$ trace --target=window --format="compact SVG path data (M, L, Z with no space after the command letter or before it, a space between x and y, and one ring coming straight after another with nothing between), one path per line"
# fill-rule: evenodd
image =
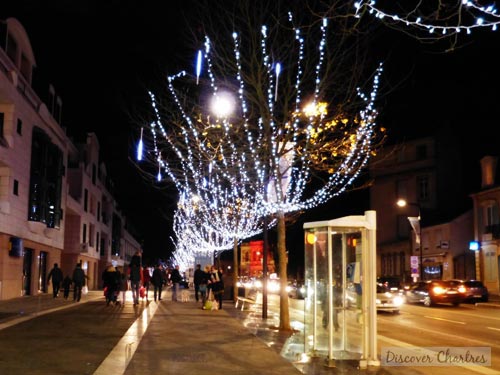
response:
M19 195L18 192L18 181L14 179L13 186L13 194L17 196Z
M59 227L61 215L62 175L62 167L63 153L56 145L52 143L48 135L42 130L35 126L33 129L30 176L28 211L28 220L33 221L43 222L50 228Z
M86 189L84 189L84 211L87 212L88 210L88 190Z
M486 220L486 224L487 226L491 226L497 224L498 224L498 209L496 205L492 203L485 207Z
M101 208L101 204L99 201L97 204L97 221L100 221Z
M17 127L16 129L18 134L21 135L22 135L22 121L23 120L19 119L17 121Z
M85 243L87 239L87 228L86 224L83 224L82 235L82 243Z
M483 203L482 212L483 210L482 217L483 221L485 225L484 233L491 233L495 239L500 238L500 217L498 205L494 200L488 200Z
M89 246L94 246L95 228L95 227L93 224L89 224Z
M94 215L96 215L96 199L94 195L92 194L90 194L90 213Z
M92 184L94 185L96 184L96 180L97 172L96 165L94 164L92 164Z
M113 214L112 227L112 233L111 246L112 254L116 256L119 256L121 248L120 247L121 234L122 226L122 222L119 216L115 214Z
M424 201L429 199L429 183L428 176L418 176L417 179L417 187L418 201Z
M3 112L0 112L0 138L4 138L4 120L5 116Z

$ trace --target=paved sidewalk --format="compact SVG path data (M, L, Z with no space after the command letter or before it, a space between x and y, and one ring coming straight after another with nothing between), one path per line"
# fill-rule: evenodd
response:
M209 371L220 375L267 374L271 375L292 374L320 375L351 374L402 375L410 371L414 374L421 374L420 370L404 368L370 368L363 370L357 369L357 361L337 361L335 368L325 366L325 361L321 358L313 359L307 363L294 362L293 358L282 352L286 341L288 345L295 338L274 328L278 321L271 315L267 321L262 320L258 311L242 311L235 309L232 301L224 301L223 311L204 311L193 301L185 303L170 301L170 293L165 293L163 301L158 303L143 301L135 308L129 300L122 309L124 314L135 313L138 317L99 366L94 375L123 374L127 375L170 374L196 375ZM73 307L92 301L105 301L101 291L92 291L79 302L45 295L18 298L0 302L0 330L7 328L27 320L64 309L71 315ZM485 307L500 307L499 299L494 295L490 303L481 305ZM90 336L86 338L90 343L94 338Z

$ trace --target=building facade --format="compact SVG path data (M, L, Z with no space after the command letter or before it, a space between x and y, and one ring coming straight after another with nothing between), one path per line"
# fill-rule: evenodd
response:
M485 285L491 294L500 294L500 211L500 184L498 181L498 156L485 156L480 160L482 174L481 185L481 189L470 195L473 201L474 223L474 238L480 245L477 251L474 251L476 262L476 270L478 277Z
M458 188L462 186L460 166L456 146L450 134L421 138L407 141L403 144L385 147L370 163L370 175L372 182L370 189L370 208L377 212L377 276L396 276L406 283L418 280L422 276L427 279L463 278L472 279L476 277L474 256L468 249L469 242L473 237L473 224L472 213L465 202L467 195ZM400 207L395 203L401 198L409 202L405 208Z
M69 138L61 124L62 102L52 86L47 87L45 103L32 87L33 70L36 65L35 57L26 31L16 19L11 18L0 22L0 299L5 299L48 292L47 275L54 263L59 263L65 275L71 274L77 263L81 263L88 277L89 288L98 288L103 267L113 261L122 265L128 254L140 249L139 243L131 237L123 227L124 217L116 208L116 204L106 184L107 178L104 166L99 164L99 145L96 136L90 133L83 144L76 144Z

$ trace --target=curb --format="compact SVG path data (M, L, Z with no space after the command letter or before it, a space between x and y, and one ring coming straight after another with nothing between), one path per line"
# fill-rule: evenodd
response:
M474 304L476 307L489 308L500 308L500 304L499 303L483 302L478 302Z

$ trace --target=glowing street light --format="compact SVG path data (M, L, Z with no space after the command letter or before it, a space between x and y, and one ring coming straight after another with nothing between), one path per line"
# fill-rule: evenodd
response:
M217 93L213 98L211 104L211 111L217 116L221 118L225 118L229 116L233 112L234 108L234 100L232 96L228 93Z
M418 217L407 217L415 232L416 239L415 243L419 245L419 249L420 253L419 255L420 261L420 281L423 281L424 274L423 267L423 246L421 233L422 235L421 228L421 209L419 203L412 203L408 202L404 199L400 199L395 203L400 207L405 207L408 205L416 206L418 209ZM415 221L418 222L418 232L415 228Z

